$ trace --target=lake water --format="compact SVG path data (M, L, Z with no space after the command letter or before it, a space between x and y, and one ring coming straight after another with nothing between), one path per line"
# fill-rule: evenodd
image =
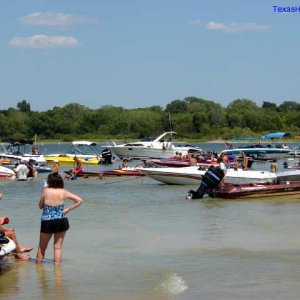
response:
M285 198L243 201L210 199L195 201L184 200L187 190L197 187L189 186L167 186L147 178L130 178L122 177L99 180L94 178L66 181L66 188L82 197L85 201L83 205L68 215L71 227L66 236L63 252L63 262L61 267L56 267L51 263L53 252L51 243L46 254L47 261L41 265L36 265L35 260L24 262L15 261L13 257L7 257L1 262L0 279L0 299L103 299L107 300L128 299L212 300L255 299L300 299L300 201L289 201ZM22 245L34 246L33 258L38 245L40 218L38 202L46 175L42 174L39 179L26 182L0 181L0 190L5 194L0 202L0 215L8 215ZM221 145L205 144L206 149L219 150ZM256 164L255 168L269 169L269 165ZM112 168L112 166L96 166L88 169Z

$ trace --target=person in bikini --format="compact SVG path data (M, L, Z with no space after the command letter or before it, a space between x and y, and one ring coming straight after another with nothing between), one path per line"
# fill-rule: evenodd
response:
M64 182L62 177L57 173L50 173L47 180L48 187L44 188L39 201L39 208L42 209L40 236L40 240L36 258L38 263L43 261L48 244L54 234L54 242L53 246L54 252L54 263L60 264L62 259L62 247L65 235L69 227L68 219L66 216L69 212L82 204L83 200L78 196L64 189ZM65 209L64 204L66 199L71 199L74 203Z

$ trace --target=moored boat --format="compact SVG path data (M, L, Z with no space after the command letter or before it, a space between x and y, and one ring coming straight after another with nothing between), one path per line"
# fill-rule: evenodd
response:
M0 156L3 160L8 161L8 163L15 160L22 160L27 162L32 161L33 161L41 165L45 165L46 161L43 155L44 154L41 154L36 146L32 146L34 141L21 139L22 140L16 141L17 140L12 140L7 143L2 143L1 145ZM28 147L32 147L30 151Z
M278 132L274 133L270 133L259 138L259 143L253 143L245 145L241 145L233 146L235 144L226 142L226 149L222 151L228 155L240 155L244 152L247 156L251 156L257 160L265 160L275 158L289 157L291 150L287 145L283 143L279 144L262 143L261 140L275 139L284 138L290 135L289 133L285 132ZM256 138L234 138L231 140L235 141L256 140Z
M140 171L143 174L151 178L166 184L189 185L199 184L201 181L203 175L205 174L206 170L200 169L196 166L189 166L191 167L173 168L169 167L161 168L141 168ZM226 183L238 184L249 183L271 183L276 181L277 177L275 173L267 171L261 171L247 170L245 171L241 169L236 170L232 169L228 169L225 179Z
M126 176L144 176L138 169L129 167L127 168L120 168L109 170L103 170L96 172L94 172L84 171L77 174L76 173L76 177L86 178L93 177L101 178L106 177ZM72 172L70 171L65 171L66 174L70 176L72 176Z
M76 156L82 163L87 164L93 165L96 164L100 164L102 159L101 154L98 149L96 143L88 141L74 141L73 140L72 145L69 149L67 149L65 153L56 153L44 155L44 157L47 162L47 163L51 163L56 160L61 164L73 164L74 162L74 157Z
M202 177L206 172L205 170L201 170L196 166L188 166L190 167L174 168L170 167L154 168L138 168L141 173L153 179L166 184L175 185L187 185L200 184Z
M199 148L189 145L180 146L176 146L173 142L173 138L176 132L171 131L169 132L165 132L156 138L145 138L140 141L135 142L131 142L123 144L117 144L113 141L113 145L106 145L106 147L116 154L119 158L129 157L133 159L163 158L174 156L178 152L185 156L188 152L199 152L203 150Z
M6 167L2 166L0 166L0 179L12 179L16 178L16 175L14 171Z
M14 241L9 238L5 237L2 233L1 231L0 234L0 260L1 260L7 255L11 253L16 249L16 245L15 245Z
M242 199L255 198L268 197L283 196L290 199L296 199L300 200L300 181L290 182L289 181L284 183L274 184L258 184L236 185L225 185L217 188L212 191L213 197L217 198L236 199Z

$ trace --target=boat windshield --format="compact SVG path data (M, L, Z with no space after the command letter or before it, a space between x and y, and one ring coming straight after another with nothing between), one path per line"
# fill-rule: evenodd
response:
M78 154L84 155L88 155L93 154L97 155L100 154L100 150L95 143L89 145L85 144L79 145L81 144L73 144L66 152L66 153L71 154L80 155Z

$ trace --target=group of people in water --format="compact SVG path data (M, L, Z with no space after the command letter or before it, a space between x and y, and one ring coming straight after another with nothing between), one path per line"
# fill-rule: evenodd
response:
M15 163L15 167L13 169L14 173L15 172L17 180L20 181L25 181L29 178L37 178L39 174L38 175L38 171L33 161L26 161L22 160L19 162Z
M69 223L67 215L71 210L75 209L81 205L84 199L70 192L64 188L64 181L59 172L60 167L59 162L54 160L52 167L52 173L48 174L47 183L42 192L38 204L39 208L42 209L39 245L37 251L36 258L37 262L43 262L50 239L54 236L53 248L54 250L54 263L60 264L62 259L62 246L66 233L69 228ZM26 253L31 251L34 248L21 245L18 241L14 228L5 226L8 222L8 217L0 217L0 231L7 237L15 241L16 247L14 254L17 260L27 260L32 257ZM223 152L218 156L211 152L209 158L212 162L216 162L226 175L227 169L233 166L233 170L237 170L240 166L237 158L235 157L232 163L227 155ZM17 175L18 180L26 180L29 176L36 177L35 171L30 171L31 165L22 161L13 168ZM76 155L74 158L74 168L70 170L70 175L65 178L72 179L79 173L83 172L83 163ZM199 159L195 154L190 153L184 158L190 160L191 165L196 165ZM245 153L242 153L242 161L241 166L243 170L248 170L248 158ZM272 160L271 167L271 172L277 172L278 168L276 160ZM122 168L128 167L129 158L124 158L122 162ZM65 209L65 201L68 199L74 203ZM179 152L175 154L179 159L183 159ZM220 185L224 185L224 178ZM0 192L0 197L2 196Z

